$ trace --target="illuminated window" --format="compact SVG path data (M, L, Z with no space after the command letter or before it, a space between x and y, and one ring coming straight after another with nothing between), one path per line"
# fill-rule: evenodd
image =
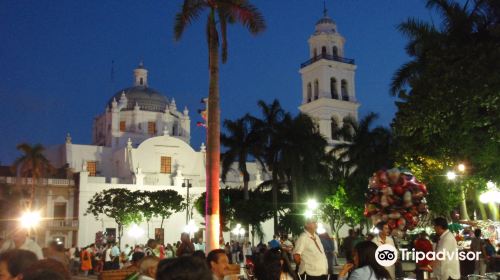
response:
M148 134L152 135L156 135L156 126L155 122L148 122Z
M120 121L120 130L121 132L125 132L126 130L126 122L124 121Z
M171 157L162 156L161 159L161 167L160 172L166 174L170 174L171 172Z
M97 162L95 161L87 161L87 170L89 174L87 175L90 176L96 176L96 168Z

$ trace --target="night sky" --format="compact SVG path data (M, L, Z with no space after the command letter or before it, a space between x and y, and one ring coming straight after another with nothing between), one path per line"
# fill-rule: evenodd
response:
M181 0L146 1L46 0L1 0L0 6L0 163L9 165L19 154L15 146L21 142L40 143L46 146L63 143L67 132L71 133L74 144L91 144L92 118L104 112L106 102L115 92L132 85L132 71L142 58L149 73L149 86L176 100L178 110L188 107L192 121L192 145L197 151L205 136L203 129L194 124L201 119L196 112L201 108L200 99L208 95L208 74L205 29L206 15L202 16L198 22L188 28L179 42L173 40L174 15L180 10ZM248 112L258 115L257 102L260 98L268 102L277 98L285 109L296 114L301 101L300 63L308 60L308 38L313 33L315 22L322 17L323 0L252 0L266 18L267 30L261 35L253 36L241 27L230 27L228 32L229 48L229 62L220 68L221 117L234 119ZM337 22L338 31L346 38L345 57L356 59L356 96L361 105L360 116L372 111L380 115L379 124L389 125L395 113L394 99L389 95L388 90L392 75L397 68L409 59L404 52L406 40L396 29L396 25L411 16L430 21L431 13L426 9L424 0L336 0L327 2L328 14ZM114 60L114 75L111 75ZM439 18L432 14L435 21Z

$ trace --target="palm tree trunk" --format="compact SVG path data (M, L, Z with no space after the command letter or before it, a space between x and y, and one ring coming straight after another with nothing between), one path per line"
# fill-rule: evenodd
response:
M243 183L244 199L245 200L249 200L249 181L248 176L245 176L244 182Z
M460 205L461 219L466 220L470 220L469 216L468 215L466 201L465 195L465 191L463 187L464 186L460 186L461 203Z
M32 176L31 188L30 197L29 207L29 211L33 211L33 207L35 196L35 176ZM34 172L33 170L32 172Z
M272 173L272 196L273 216L273 221L274 235L278 234L278 188L277 175L275 169L276 168L273 168Z
M215 23L215 15L213 9L210 15L208 26L209 56L209 88L208 109L207 144L206 191L207 195L206 204L206 238L207 252L219 248L220 215L219 202L219 190L220 156L220 123L219 100L219 68L217 34Z

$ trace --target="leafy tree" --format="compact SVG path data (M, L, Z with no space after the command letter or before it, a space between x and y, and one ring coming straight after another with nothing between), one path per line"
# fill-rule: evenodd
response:
M176 16L174 29L175 39L179 40L184 32L185 28L199 18L200 14L204 11L208 11L208 17L206 27L209 58L208 64L209 68L208 124L207 127L207 190L208 194L206 219L207 225L207 241L208 249L213 249L217 247L219 236L216 235L217 229L215 228L217 223L212 216L219 216L219 211L218 207L219 203L218 190L219 192L220 152L220 120L219 97L219 48L221 48L222 63L225 63L227 59L227 24L240 23L253 34L257 34L265 29L265 25L263 17L257 9L257 8L245 0L184 0L182 9ZM221 40L223 45L218 45Z
M137 202L137 198L134 193L126 189L117 188L115 189L107 189L94 195L88 202L89 205L84 215L93 215L97 220L101 214L103 214L111 218L113 218L118 226L118 242L120 243L123 232L123 227L133 223L139 223L142 221L143 217Z
M258 235L261 239L263 234L261 226L261 223L266 221L272 217L273 209L271 203L268 203L269 191L261 191L257 190L253 191L249 191L250 200L245 200L243 190L231 188L224 189L221 189L221 227L222 230L226 231L230 230L230 224L236 222L246 225L252 226L252 235ZM206 193L203 193L195 202L195 208L202 216L205 212L204 204L206 197Z
M391 93L399 98L397 104L398 110L393 125L398 145L398 159L424 157L439 161L468 162L472 168L470 175L493 181L500 181L500 160L497 155L500 154L500 96L500 79L497 74L500 69L500 12L497 0L475 0L463 2L448 0L427 0L427 8L436 10L442 17L439 25L411 18L400 24L398 28L408 39L406 50L411 60L396 71L393 78Z
M355 220L357 216L356 213L353 213L353 209L349 202L349 198L347 194L343 185L339 185L335 193L330 195L326 197L320 209L322 218L329 223L330 226L337 238L337 240L340 240L338 234L340 228L344 225L350 220Z
M163 226L164 220L168 218L175 213L183 211L188 205L184 202L184 198L177 192L173 190L158 190L160 191L150 192L149 195L149 201L151 206L152 212L155 214L153 215L161 218L161 229Z
M247 169L247 164L249 156L259 159L260 153L259 149L260 147L259 143L261 139L255 129L252 129L250 117L247 115L235 121L227 120L223 121L228 134L221 134L221 144L228 149L221 155L222 165L221 179L225 183L227 174L231 169L232 163L237 162L239 171L243 176L243 188L245 200L249 199L248 183L250 179L250 175Z

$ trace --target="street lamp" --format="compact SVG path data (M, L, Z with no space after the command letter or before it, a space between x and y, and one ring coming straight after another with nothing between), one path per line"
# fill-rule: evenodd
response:
M34 228L38 225L41 220L41 217L39 212L28 211L24 213L23 213L19 220L20 220L21 226L22 227L28 229Z
M136 224L132 224L128 232L128 235L133 238L134 238L136 244L137 244L137 240L144 234L144 230L141 228Z
M192 186L190 182L192 180L190 179L184 179L184 183L182 183L182 187L187 189L187 195L186 197L187 201L186 218L186 223L187 225L189 220L190 204L189 190Z
M318 202L314 199L310 199L307 201L307 205L308 209L309 209L313 211L317 209L318 207Z
M458 165L458 169L461 173L465 172L466 168L466 166L465 165L461 163L461 164Z
M246 231L244 230L246 229L242 228L241 224L238 223L234 229L233 228L232 233L238 237L238 241L240 241L242 235L243 236L244 236Z
M184 232L189 234L190 238L191 236L191 235L198 231L198 227L196 225L194 220L190 220L186 225L184 228Z
M446 175L449 181L450 180L455 180L457 176L457 174L456 173L452 171L448 171Z

